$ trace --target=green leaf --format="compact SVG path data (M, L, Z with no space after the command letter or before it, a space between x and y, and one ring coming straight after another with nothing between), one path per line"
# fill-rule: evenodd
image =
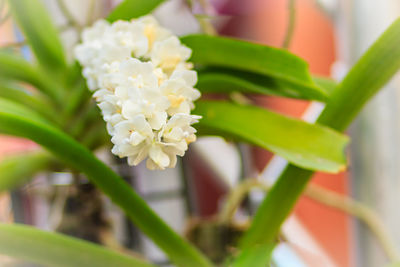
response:
M40 64L47 70L52 71L65 69L66 64L64 52L58 32L51 19L46 9L40 0L9 0L8 2L13 15L28 41Z
M337 172L343 170L346 165L346 160L344 151L349 138L328 128L317 125L311 124L295 119L286 117L264 109L253 106L246 106L218 101L200 101L196 103L196 108L193 113L203 116L198 126L200 133L213 134L226 134L259 146L279 155L298 166L314 170L320 170L330 172Z
M368 100L369 100L396 74L400 67L400 48L398 44L400 43L400 18L389 27L358 61L351 69L344 79L332 93L327 106L318 120L321 123L342 131L346 129Z
M278 80L286 86L302 92L302 94L314 99L318 99L322 100L326 98L325 92L315 85L312 80L308 71L308 64L301 59L285 50L261 45L240 40L214 36L197 34L185 36L181 38L182 43L186 45L192 49L192 56L189 60L196 64L202 64L208 66L213 66L229 68L245 71L267 76L274 79Z
M52 123L34 111L28 108L26 108L20 104L11 101L3 98L0 98L0 112L4 111L8 113L17 115L23 117L28 118L33 121L46 125L52 125ZM0 129L2 127L1 123L0 125Z
M129 20L135 18L141 17L151 12L160 4L165 0L125 0L120 4L108 15L107 19L109 22L113 22L117 20Z
M7 50L0 49L0 78L7 80L17 81L29 83L45 94L56 100L60 100L62 98L59 91L55 89L59 87L51 81L48 77L35 66L31 64L20 56L13 53Z
M250 248L244 250L240 252L239 256L237 257L232 266L233 267L243 267L247 266L256 267L265 267L270 266L271 254L273 250L274 246L274 244L268 244L264 245L257 245Z
M6 255L18 259L24 260L32 263L55 267L75 267L79 266L92 267L108 267L112 266L125 267L130 267L134 266L141 267L149 267L155 266L142 260L110 250L98 245L57 233L46 232L29 226L14 224L0 224L0 254Z
M40 114L51 120L51 121L55 123L59 123L59 118L56 114L52 108L52 103L50 103L41 95L36 92L29 92L23 88L19 88L18 86L5 83L0 81L0 98L5 98L13 101L28 107L34 110Z
M321 101L325 101L326 99L325 95L321 95L309 94L300 88L292 85L288 85L281 81L267 76L248 72L221 68L208 68L198 71L198 82L196 86L202 93L229 93L237 91L238 92L256 94L272 95L302 99L312 99Z
M46 148L62 161L73 168L82 172L120 207L135 224L164 251L177 266L211 266L207 259L188 243L177 234L149 208L143 199L138 196L127 183L106 165L94 156L92 152L64 133L60 130L48 124L37 115L32 115L34 112L24 107L6 100L0 98L0 132L30 139Z
M330 94L334 91L338 84L337 82L329 78L324 77L320 76L313 76L312 78L315 84L319 86L322 89L330 96Z
M49 154L42 151L35 151L21 154L13 155L5 158L0 161L0 192L11 190L27 181L39 172L47 169L53 161L51 156Z
M356 63L340 84L336 87L332 93L328 103L317 121L319 123L341 131L344 131L366 103L394 76L400 67L400 19L397 19L379 38ZM291 211L312 176L313 172L299 168L293 165L289 165L281 175L276 183L269 192L257 211L250 228L240 242L240 247L245 248L250 247L255 244L259 244L272 242L279 232L280 226Z
M38 72L34 66L20 56L8 50L0 49L0 76L4 79L16 80L26 82L38 87L42 87L43 83L42 78L43 78Z

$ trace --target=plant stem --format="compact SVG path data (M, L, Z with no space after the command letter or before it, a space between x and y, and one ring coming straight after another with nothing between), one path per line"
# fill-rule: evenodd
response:
M194 15L196 19L197 19L202 30L205 34L212 35L218 35L218 31L215 28L213 24L209 21L209 17ZM199 0L199 2L204 12L207 13L208 10L212 8L212 7L208 1L206 0ZM188 2L190 7L191 7L191 2Z
M211 35L216 35L218 34L216 30L212 24L208 19L203 17L195 16L197 19L203 32L206 34Z
M67 20L68 22L67 24L71 25L77 29L79 32L82 27L74 17L65 4L64 0L57 0L57 3L60 9L64 16Z
M88 9L86 21L85 25L88 26L94 21L94 13L96 5L96 1L94 0L90 0L89 6Z
M239 242L240 247L243 249L258 244L274 242L279 233L281 224L290 213L295 204L305 188L313 172L308 170L302 169L293 165L289 165L268 193L258 209L253 219L251 226Z
M16 42L7 43L1 46L1 48L19 48L27 44L26 40L22 40L24 41Z
M231 190L220 212L218 217L218 221L222 224L227 224L232 221L234 215L236 211L239 207L241 203L251 190L255 188L259 188L265 191L270 191L271 186L261 182L256 179L252 178L247 178Z
M282 46L283 48L288 49L292 39L294 31L295 26L296 14L295 4L295 0L287 0L289 1L288 5L289 15L288 24L284 40Z
M305 196L313 199L325 205L338 209L356 217L368 226L371 231L377 238L390 261L399 261L400 257L395 245L394 244L384 226L377 213L364 204L346 196L341 195L337 193L309 183L305 191Z
M364 223L377 238L390 261L394 262L398 261L400 257L395 246L378 215L370 208L364 204L351 198L313 184L309 184L304 191L304 196L308 197L324 205L337 209L355 217ZM271 186L256 179L247 179L236 187L228 196L227 201L222 210L219 217L219 221L224 224L230 223L238 207L250 191L256 188L264 190L266 192L270 191Z

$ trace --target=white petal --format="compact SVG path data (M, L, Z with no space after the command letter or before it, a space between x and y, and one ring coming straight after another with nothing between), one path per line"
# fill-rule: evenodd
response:
M129 165L137 165L147 157L149 152L149 147L146 145L144 145L140 150L138 154L136 156L131 159L128 158L128 164L130 159L132 164Z
M192 70L176 70L172 73L171 78L172 79L177 79L181 78L185 81L188 86L193 87L197 82L197 72Z
M190 103L187 101L183 101L178 107L174 108L172 107L168 109L168 114L172 116L176 115L177 114L184 114L189 115L191 110Z
M154 145L150 148L149 153L149 157L162 169L168 166L170 162L170 160L167 154L164 153L159 145Z
M137 116L137 115L142 113L142 109L141 108L138 104L130 100L126 100L128 101L124 101L122 105L121 114L127 119L132 119Z
M169 139L176 141L180 141L184 137L183 130L179 127L173 127L168 133L164 133L164 136Z
M108 123L106 123L106 127L107 131L111 136L114 135L115 131L114 126L112 124Z
M129 139L129 143L131 143L133 145L137 145L146 139L146 136L141 135L139 132L133 132L130 137Z
M154 130L159 130L166 124L167 114L166 112L155 112L152 117L148 119L149 123Z
M98 104L98 105L104 116L111 116L117 113L118 113L118 106L112 103L107 101L104 101ZM105 119L107 122L106 118Z
M97 101L99 102L104 101L104 97L107 95L109 95L113 93L106 89L101 89L94 92L93 96L96 100Z
M163 169L158 165L150 158L148 158L146 162L146 167L150 170L152 170Z
M163 41L156 42L152 51L151 59L155 65L160 66L163 70L168 71L173 71L176 66L183 61L186 61L190 57L191 53L191 49L181 45L179 40L176 36L172 36Z
M142 114L140 114L133 118L131 121L134 126L135 130L146 136L152 136L153 134L151 127L145 118Z
M119 86L115 88L115 94L118 98L123 100L127 100L129 96L129 92L128 94L129 88L126 86Z
M177 162L177 158L176 155L172 155L174 156L170 156L170 163L168 167L169 168L173 168L175 167Z
M117 146L118 148L117 153L118 151L117 155L121 157L125 157L135 155L138 153L138 147L132 145L128 143L124 143Z

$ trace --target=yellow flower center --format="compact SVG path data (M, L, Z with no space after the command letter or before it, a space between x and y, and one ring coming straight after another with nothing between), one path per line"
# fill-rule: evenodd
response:
M171 107L175 108L180 106L180 104L186 99L182 96L168 95L168 100L170 101L171 105Z

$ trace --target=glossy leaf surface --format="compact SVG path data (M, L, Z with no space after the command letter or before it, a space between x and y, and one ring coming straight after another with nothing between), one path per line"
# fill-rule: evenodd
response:
M41 70L39 70L37 66L33 65L20 56L15 54L8 50L0 49L0 77L6 81L15 81L27 83L33 86L39 90L53 99L57 101L61 99L60 91L56 89L58 85L53 83Z
M29 226L14 224L0 224L0 254L6 255L33 263L47 266L62 267L75 267L79 266L92 267L108 267L112 266L125 267L130 267L134 266L141 267L149 267L155 266L142 260L113 251L86 241L60 234L42 231Z
M6 157L0 160L0 192L11 190L27 181L35 175L41 171L46 170L49 166L52 160L50 155L42 151L34 152L24 152L23 154L19 154Z
M152 11L160 4L165 0L125 0L114 9L107 18L108 21L113 22L117 20L128 20L142 16L146 15Z
M256 267L263 267L270 266L271 254L272 251L274 247L273 243L268 245L264 245L256 246L243 250L236 259L232 265L232 267L243 267L247 266Z
M198 82L196 86L201 92L208 93L226 93L239 92L253 94L273 95L299 99L305 99L323 101L327 100L326 96L327 92L320 94L307 94L303 89L303 87L290 84L289 85L283 81L267 76L244 71L220 68L207 68L198 72Z
M264 109L253 106L246 106L217 101L200 101L196 103L196 108L193 113L203 116L198 125L201 133L212 134L226 134L259 146L279 155L298 166L314 170L320 170L330 172L337 172L345 169L346 161L344 150L348 141L347 137L328 128L317 125L311 124L295 119L286 117Z
M244 41L235 39L198 34L194 35L188 35L181 38L182 43L186 45L192 49L192 55L189 60L194 63L206 66L212 66L229 68L264 75L282 82L287 86L294 87L297 91L301 91L303 95L307 95L311 98L323 100L327 97L324 91L314 84L308 71L308 66L306 62L285 50Z

